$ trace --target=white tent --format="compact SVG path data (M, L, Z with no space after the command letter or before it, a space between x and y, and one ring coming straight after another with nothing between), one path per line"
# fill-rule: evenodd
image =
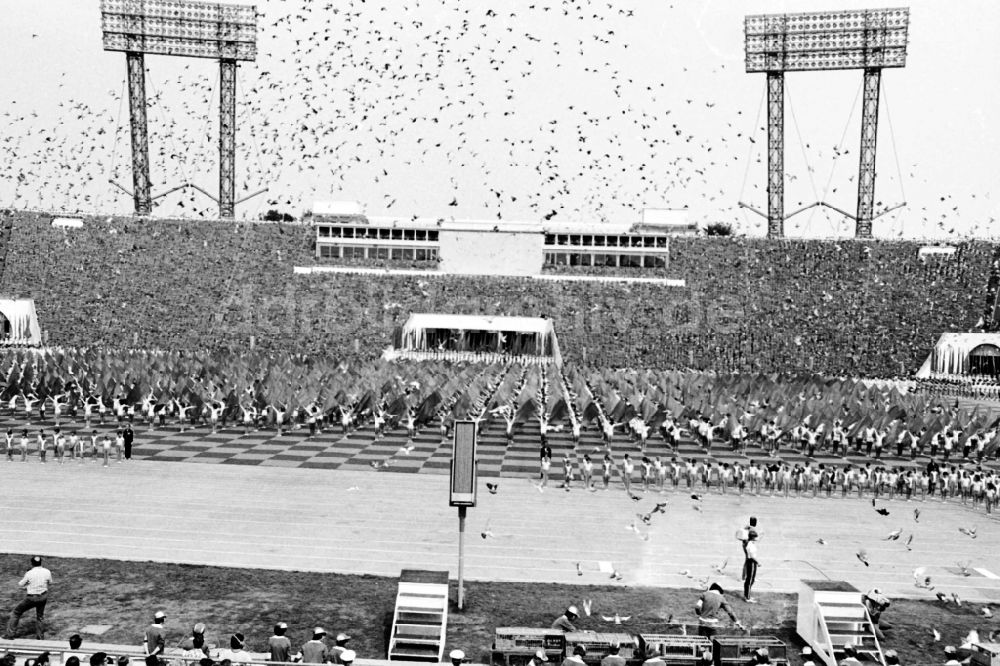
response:
M507 354L518 356L550 357L556 364L561 364L561 356L552 321L544 318L505 316L495 316L413 313L402 328L401 348L406 351L432 352L437 351L452 351L478 353Z
M33 300L29 299L0 298L0 312L9 324L9 331L6 326L0 334L0 343L6 344L29 345L41 345L42 337Z
M917 373L917 378L926 378L935 375L961 375L973 373L976 369L976 357L990 357L1000 355L1000 333L945 333L940 336L933 350Z

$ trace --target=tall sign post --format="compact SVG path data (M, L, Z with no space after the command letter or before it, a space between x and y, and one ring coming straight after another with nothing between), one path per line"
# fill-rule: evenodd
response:
M144 54L208 58L220 60L219 194L217 201L222 219L235 217L235 146L236 124L235 114L236 70L238 61L253 61L256 57L256 7L252 5L237 5L189 0L102 0L101 5L104 50L126 52L132 145L133 195L136 215L149 215L154 199L186 186L202 189L188 183L153 197L150 192L150 183L146 108Z
M857 214L852 216L856 223L856 238L872 238L876 144L880 82L882 68L904 68L907 52L909 8L892 8L842 11L753 15L745 16L745 64L747 73L766 73L768 100L768 187L767 237L783 237L784 211L784 148L783 137L784 73L790 71L862 69L864 74Z
M464 609L464 542L465 524L467 508L476 506L477 490L477 463L476 459L477 439L477 422L470 420L454 422L454 433L453 454L450 470L450 506L458 507L459 529L458 580L457 605L459 610Z

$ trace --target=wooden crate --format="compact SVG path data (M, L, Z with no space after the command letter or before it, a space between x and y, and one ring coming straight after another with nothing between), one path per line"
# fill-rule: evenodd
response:
M710 640L703 637L672 634L640 634L640 655L645 655L649 646L653 646L659 656L670 666L676 665L678 666L699 663L705 653L711 655L713 646Z
M616 644L620 646L619 655L628 661L642 656L637 651L637 644L632 635L625 633L570 632L565 634L565 641L567 657L572 651L572 646L581 645L586 648L587 653L583 660L587 663L598 663L610 653L612 645Z
M493 650L500 651L528 651L533 652L538 649L553 650L562 652L565 646L565 634L559 631L548 628L514 627L496 627Z
M534 657L536 650L493 650L491 653L490 663L495 666L524 666ZM563 651L561 650L545 650L549 662L556 665L560 663L564 657Z
M787 666L787 650L785 644L775 637L718 636L713 639L713 664L716 666L745 665L757 650L763 647L767 648L771 663L776 665Z
M975 666L1000 666L1000 643L994 642L985 642L983 643L973 643L971 647L971 656L970 663Z

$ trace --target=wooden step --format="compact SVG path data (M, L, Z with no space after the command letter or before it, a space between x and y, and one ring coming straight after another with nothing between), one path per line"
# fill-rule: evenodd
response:
M439 637L424 638L401 635L398 634L393 637L394 642L397 646L401 644L406 645L439 645L441 641Z
M421 613L417 614L402 612L397 615L396 623L439 627L443 618L443 613Z
M431 637L438 642L440 639L441 629L440 625L436 626L418 625L398 625L397 623L394 636L398 639L406 638L407 639L423 639Z
M869 620L865 617L861 616L855 617L836 617L824 616L824 618L828 624L842 624L846 623L857 624L869 624Z
M411 645L407 644L403 646L394 645L390 652L390 659L395 658L415 658L426 659L428 658L436 660L439 654L439 649L436 644L432 646Z

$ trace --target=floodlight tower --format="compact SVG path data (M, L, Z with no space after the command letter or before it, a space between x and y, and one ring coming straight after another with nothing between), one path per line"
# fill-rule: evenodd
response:
M151 196L150 187L146 109L144 53L219 59L220 69L219 194L217 200L221 218L233 218L235 210L235 142L236 129L235 108L237 62L256 60L256 6L237 5L189 0L101 0L104 50L126 52L132 144L133 193L136 215L150 214L153 200L182 187L198 187L187 183L156 196Z
M811 13L752 15L745 17L746 72L765 72L767 76L768 112L768 237L783 237L784 210L783 206L784 150L783 132L784 72L791 71L860 69L864 71L863 100L857 210L856 220L856 237L871 239L875 182L875 163L880 80L883 67L905 67L909 17L909 8L897 8ZM829 205L823 201L812 205Z

